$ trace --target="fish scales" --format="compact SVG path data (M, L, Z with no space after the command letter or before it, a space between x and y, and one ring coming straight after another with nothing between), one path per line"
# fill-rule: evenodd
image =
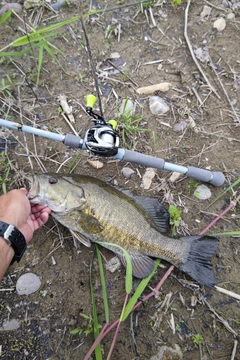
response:
M185 261L184 255L188 253L190 245L188 243L173 239L169 243L169 238L165 237L161 234L161 243L160 245L159 232L153 228L153 224L150 218L134 200L123 193L119 196L119 190L109 186L101 187L98 180L89 182L84 176L81 176L81 182L86 202L85 209L81 210L89 215L93 215L103 225L103 230L98 234L92 234L91 229L83 229L84 235L91 236L93 241L102 242L110 241L128 250L134 250L149 256L160 257L165 260L171 259L175 265ZM176 250L180 248L181 252Z
M211 260L218 247L218 238L206 235L196 235L174 239L168 237L162 234L167 228L168 213L157 200L147 197L136 197L92 177L82 175L40 174L30 178L31 187L29 193L30 202L46 205L51 208L53 217L70 230L71 234L88 247L90 246L90 240L100 244L116 253L120 258L122 262L126 267L126 260L121 250L111 245L116 244L127 250L131 258L134 276L141 278L147 276L153 268L154 264L152 257L161 258L173 264L186 273L201 284L212 287L215 283Z

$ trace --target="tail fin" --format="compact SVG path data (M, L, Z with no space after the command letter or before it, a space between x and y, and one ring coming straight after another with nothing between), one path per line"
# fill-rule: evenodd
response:
M186 273L199 283L208 287L213 288L215 284L214 274L212 270L212 266L211 259L217 251L219 239L212 236L203 235L201 236L190 236L183 238L185 241L190 241L191 245L189 255L186 262L179 267L179 269Z

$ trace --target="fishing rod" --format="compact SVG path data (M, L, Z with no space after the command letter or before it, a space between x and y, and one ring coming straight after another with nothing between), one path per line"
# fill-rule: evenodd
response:
M162 159L140 153L122 148L119 148L120 139L116 130L117 124L116 120L105 121L103 115L99 88L92 57L91 50L82 14L82 4L80 0L78 6L79 14L91 66L92 74L94 79L98 100L100 115L93 111L93 107L97 99L94 95L86 95L86 113L91 116L90 121L94 122L94 125L88 129L84 137L84 138L68 133L63 135L43 130L38 127L34 127L2 119L0 119L0 125L14 130L21 131L43 137L62 142L65 145L74 148L91 151L95 155L118 159L125 162L129 162L158 169L173 171L184 174L185 176L217 186L223 185L225 178L222 172L214 172L207 170L189 166L187 167L170 163Z
M225 182L225 178L222 172L215 172L208 170L189 166L187 167L167 162L163 159L140 153L135 151L119 148L120 139L116 130L117 124L117 120L109 120L107 123L102 116L93 111L93 107L97 99L94 95L86 95L86 113L91 116L90 121L94 122L94 125L87 130L84 138L68 133L64 135L44 130L40 128L22 124L6 120L0 118L0 126L6 127L10 129L32 134L53 140L62 142L66 146L83 150L88 150L95 155L116 159L126 162L130 162L139 165L181 173L188 177L217 186L221 186Z

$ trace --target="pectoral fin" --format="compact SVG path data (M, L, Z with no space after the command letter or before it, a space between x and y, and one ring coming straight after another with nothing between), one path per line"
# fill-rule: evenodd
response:
M91 247L91 243L88 238L83 235L80 233L76 231L71 230L69 229L72 236L75 238L80 242L87 247Z
M153 269L154 267L154 260L151 258L145 255L137 254L133 254L129 251L130 258L131 256L132 268L132 275L138 278L144 278L148 276ZM120 256L119 252L118 255L124 266L126 267L126 259L123 253Z
M81 212L81 215L79 221L78 219L78 223L83 232L87 234L97 234L102 232L103 231L103 227L101 224L95 217L88 214L86 214L83 212Z

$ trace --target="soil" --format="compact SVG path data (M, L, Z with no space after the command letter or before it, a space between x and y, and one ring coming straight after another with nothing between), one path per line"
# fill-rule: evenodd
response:
M132 131L127 141L129 147L142 153L164 159L168 162L185 166L192 166L224 172L227 182L218 188L206 183L212 194L210 199L202 200L193 195L198 181L183 177L174 183L170 181L171 172L158 169L149 189L145 190L140 186L147 167L99 157L104 166L100 170L93 167L87 162L96 158L87 151L69 149L60 142L2 128L1 138L9 137L5 150L7 161L1 160L1 172L4 176L7 165L12 167L6 182L8 190L21 186L22 173L67 172L74 159L79 155L74 173L86 174L132 189L138 194L156 197L168 208L170 203L182 210L182 220L176 231L176 236L199 233L237 197L236 189L227 192L212 205L207 206L240 177L239 143L240 139L240 106L239 91L240 83L239 10L233 10L234 1L228 3L233 7L225 8L220 1L191 1L188 13L188 37L193 50L206 47L209 55L208 61L198 61L215 92L211 90L195 64L184 35L187 1L183 0L181 6L172 6L171 0L155 2L151 9L155 26L149 8L132 5L133 1L92 1L95 9L109 10L84 19L99 83L105 121L115 118L117 105L124 99L130 99L136 104L137 126L151 131ZM92 305L90 289L90 274L95 293L99 322L104 326L105 320L98 264L93 246L89 249L82 245L76 250L68 230L50 218L47 224L36 232L21 262L10 267L0 286L0 324L15 318L20 324L20 328L9 331L0 330L0 358L8 360L83 359L95 339L91 328ZM240 330L240 302L236 298L196 284L186 274L174 269L157 294L142 305L123 323L111 359L149 359L164 346L175 349L176 343L180 348L184 360L197 359L240 360L240 347L237 343ZM39 84L36 88L38 47L19 57L1 57L0 109L2 118L25 124L33 124L47 130L61 134L73 132L62 116L58 96L66 95L76 121L73 127L82 138L92 124L84 110L86 94L97 95L80 20L58 30L57 36L50 40L63 54L55 52L61 68L44 49ZM238 236L225 235L220 238L219 250L212 261L217 285L240 295L240 249ZM114 272L105 270L111 324L119 318L125 297L125 270L123 266ZM55 18L52 11L44 7L38 27L43 28L78 15L79 8L75 4L62 7ZM16 294L16 281L25 272L33 272L41 278L41 289L28 296ZM27 28L15 16L12 20L1 24L0 49L23 35L21 29ZM212 234L239 230L239 206L237 205L207 231ZM153 115L149 108L149 98L152 94L162 97L169 106L169 112L161 116ZM168 91L139 95L136 88L169 81L172 85ZM170 265L163 261L144 292L145 296L156 286ZM103 360L107 358L114 332L112 331L101 342ZM224 31L219 31L212 26L219 17L227 20ZM101 248L105 265L114 255L110 251ZM130 178L126 178L121 171L125 165L135 171ZM19 15L28 23L33 10L29 9ZM181 359L180 355L167 353L158 359ZM177 132L175 126L184 119L188 127ZM119 119L120 146L126 147L122 137L123 125ZM212 12L203 19L201 13L206 4ZM89 2L83 1L83 13L89 12ZM110 66L106 59L111 59L121 72ZM83 329L82 333L70 334L76 328ZM112 53L119 53L120 59L113 59ZM189 119L194 119L195 127L189 126ZM98 102L93 109L99 113ZM234 13L234 19L229 19L229 13ZM196 335L201 335L202 339L196 340ZM134 279L134 287L140 281ZM11 47L4 51L17 50ZM238 346L234 355L234 344ZM90 329L88 336L83 332Z

